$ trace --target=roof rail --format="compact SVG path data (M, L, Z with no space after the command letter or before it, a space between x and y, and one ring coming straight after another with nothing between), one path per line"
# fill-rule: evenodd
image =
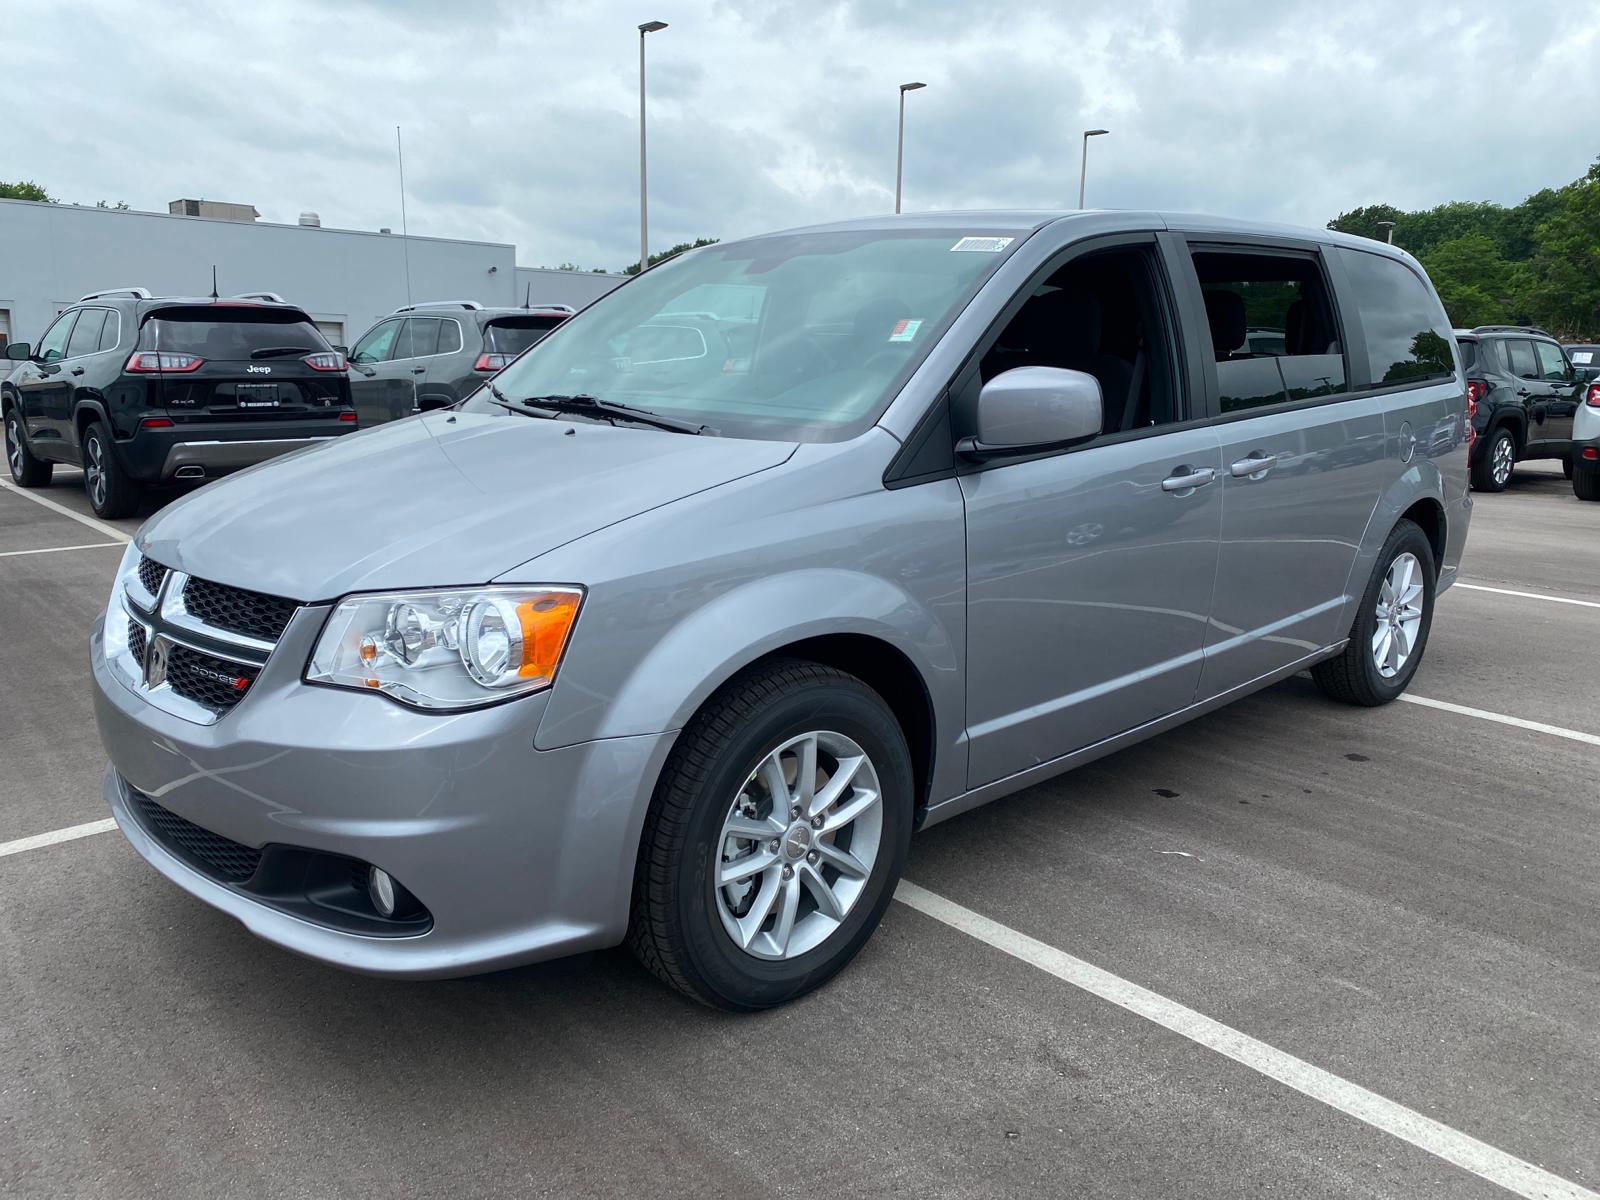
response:
M230 299L255 300L266 302L283 304L288 302L280 294L270 291L256 291L237 294L226 298Z
M92 300L122 295L126 295L136 299L149 299L153 296L148 289L141 287L118 287L90 293L80 297L79 303Z
M1492 324L1475 327L1469 332L1476 333L1499 332L1518 332L1535 334L1546 337L1553 336L1540 327L1525 325Z
M561 303L540 303L542 304L529 306L532 310L553 311L562 311L573 315L577 310L572 306Z
M422 309L445 308L454 308L458 307L470 311L478 311L484 307L481 303L474 301L451 300L453 301L444 301L420 302L399 307L394 310L395 314L410 312Z

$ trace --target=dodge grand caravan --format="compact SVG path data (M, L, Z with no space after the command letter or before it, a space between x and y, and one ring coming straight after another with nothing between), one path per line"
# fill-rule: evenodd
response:
M861 949L889 903L913 831L1058 774L1306 669L1333 699L1378 706L1404 691L1424 652L1437 595L1454 582L1469 524L1467 396L1444 311L1416 261L1392 247L1335 234L1155 213L987 213L868 219L718 244L657 266L570 319L457 407L382 426L252 469L175 504L146 523L127 553L91 645L98 722L111 761L104 793L127 839L158 871L278 945L349 969L413 979L462 975L628 941L652 972L701 1002L739 1010L775 1005L821 984Z

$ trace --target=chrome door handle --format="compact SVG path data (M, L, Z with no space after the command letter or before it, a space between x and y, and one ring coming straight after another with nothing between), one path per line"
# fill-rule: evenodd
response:
M1161 486L1163 491L1171 493L1192 491L1213 482L1217 472L1211 467L1196 469L1184 474L1175 474L1163 480Z
M1231 464L1230 473L1233 478L1263 478L1277 461L1277 455L1252 455Z

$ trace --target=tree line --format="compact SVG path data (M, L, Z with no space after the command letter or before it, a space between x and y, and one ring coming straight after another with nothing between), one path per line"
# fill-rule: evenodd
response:
M1583 177L1559 188L1544 188L1511 207L1485 202L1452 202L1412 213L1384 204L1366 206L1338 215L1327 228L1383 241L1388 239L1387 222L1393 222L1393 242L1416 256L1429 274L1455 327L1489 324L1532 324L1568 341L1600 339L1600 164L1598 160Z

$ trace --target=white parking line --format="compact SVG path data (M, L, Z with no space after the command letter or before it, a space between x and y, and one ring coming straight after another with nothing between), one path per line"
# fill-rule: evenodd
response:
M116 828L116 821L111 818L104 819L0 844L0 858L51 845L104 833Z
M1591 745L1600 746L1600 735L1583 732L1471 707L1409 694L1403 694L1398 698L1405 702L1459 715L1463 715L1527 730L1548 734Z
M1545 1200L1600 1200L1595 1193L1221 1023L1205 1015L999 923L910 882L899 883L895 898L916 910L1051 975L1213 1051L1523 1197Z
M32 490L18 488L8 480L0 479L0 490L28 499L97 531L114 538L121 543L125 544L131 540L129 535L109 524L76 511Z
M112 547L120 548L125 543L121 542L104 542L100 543L31 549L0 552L0 557L10 557L62 552Z
M1600 609L1600 602L1530 592L1468 583L1458 581L1454 586L1464 589L1563 604L1588 607Z

